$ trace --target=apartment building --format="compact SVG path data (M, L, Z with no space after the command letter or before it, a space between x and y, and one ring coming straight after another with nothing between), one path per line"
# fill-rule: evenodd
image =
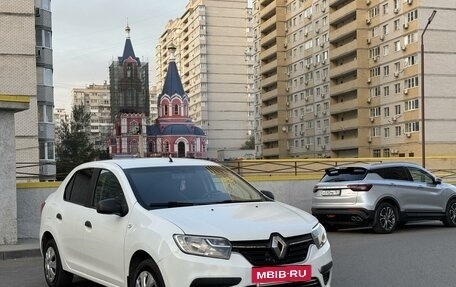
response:
M93 144L95 149L104 150L108 147L107 142L112 134L113 124L111 120L110 86L109 86L106 81L102 84L92 84L88 85L84 88L78 88L72 89L72 106L84 106L86 112L91 114L90 131L90 139Z
M169 22L156 47L156 86L162 86L166 73L169 58L168 47L172 44L176 46L176 63L179 69L185 91L190 100L189 107L189 116L196 125L206 131L208 143L208 157L217 158L217 150L228 148L241 148L253 133L254 124L253 87L253 63L251 55L252 45L251 16L250 11L247 7L247 0L222 1L214 0L190 0L187 5L184 14L179 18Z
M54 99L53 76L53 60L52 37L52 23L51 0L36 0L35 5L36 55L37 85L37 109L39 153L39 176L40 180L54 180L56 175L55 156L55 127L53 119Z
M261 105L257 103L257 123L262 129L256 133L257 155L267 158L308 157L360 157L421 156L422 140L421 90L422 74L425 80L425 122L427 155L454 154L456 135L451 128L456 118L450 111L455 99L451 92L450 84L456 73L453 68L456 60L455 45L456 1L382 0L310 0L278 1L263 0L253 2L257 55L257 99L261 97ZM425 66L421 62L421 36L434 9L437 13L425 35Z

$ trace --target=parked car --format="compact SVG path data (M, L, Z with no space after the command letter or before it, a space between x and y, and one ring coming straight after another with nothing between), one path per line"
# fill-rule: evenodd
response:
M442 183L441 179L437 178L425 169L417 165L409 163L382 163L378 164L365 164L333 167L325 170L325 174L318 184L314 187L312 202L312 212L327 229L337 229L341 227L360 226L371 226L376 233L391 233L400 225L405 225L408 221L425 220L441 220L447 226L456 227L456 187L450 184Z
M45 277L49 286L65 286L71 281L74 274L107 286L166 287L197 286L254 286L258 283L286 286L297 286L286 282L303 282L298 286L330 286L332 265L330 246L324 228L315 217L301 210L273 200L272 192L260 192L230 170L214 162L192 159L177 159L155 158L151 159L125 159L91 162L80 165L71 172L58 189L47 198L42 209L40 235Z

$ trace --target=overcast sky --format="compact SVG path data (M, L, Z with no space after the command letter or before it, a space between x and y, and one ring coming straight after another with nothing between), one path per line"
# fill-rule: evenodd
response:
M172 19L179 18L184 12L188 0L73 0L53 0L52 5L53 53L54 59L54 95L56 108L70 108L70 94L72 88L82 88L91 83L101 84L106 80L109 84L109 66L113 60L122 55L126 36L125 29L128 20L131 30L131 39L136 56L148 62L151 76L150 86L154 84L154 55L159 36L163 33L167 22Z

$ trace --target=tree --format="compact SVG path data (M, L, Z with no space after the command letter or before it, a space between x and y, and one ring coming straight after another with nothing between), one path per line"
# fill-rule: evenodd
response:
M94 160L97 154L97 152L89 139L90 129L90 121L91 117L90 113L85 112L84 106L74 106L72 110L72 116L70 120L63 121L57 132L56 157L57 179L62 180L73 168L82 163Z
M246 141L242 147L240 148L244 150L249 149L254 149L255 147L255 140L254 136L251 136L248 141Z

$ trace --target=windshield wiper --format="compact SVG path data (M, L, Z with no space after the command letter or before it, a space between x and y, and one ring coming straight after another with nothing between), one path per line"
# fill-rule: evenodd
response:
M175 207L179 207L192 206L196 204L189 202L183 202L171 201L169 202L157 203L153 203L149 204L149 207L166 207L170 208Z

